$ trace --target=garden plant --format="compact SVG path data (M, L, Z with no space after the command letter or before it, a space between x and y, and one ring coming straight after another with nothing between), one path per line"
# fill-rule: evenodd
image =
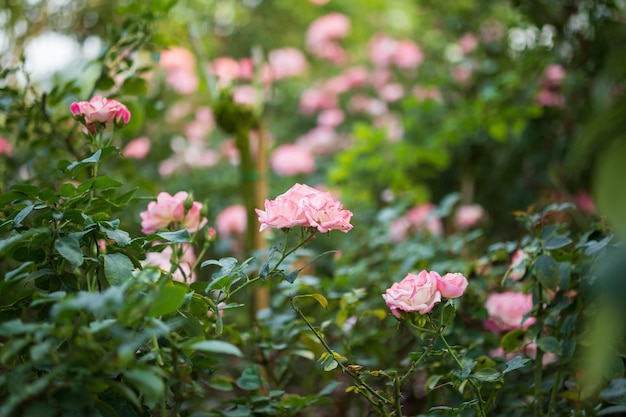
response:
M280 0L6 1L0 14L0 417L27 416L179 417L328 416L587 416L626 415L626 253L623 245L626 234L626 118L626 3L616 0L440 1L424 0Z

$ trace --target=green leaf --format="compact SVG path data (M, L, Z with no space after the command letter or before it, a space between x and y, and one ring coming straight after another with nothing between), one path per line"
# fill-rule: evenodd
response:
M260 375L260 370L258 366L253 366L244 370L241 376L237 379L236 383L239 388L250 391L256 390L261 387L262 381Z
M26 277L29 275L33 268L34 263L31 260L22 264L17 268L11 271L7 272L4 278L5 282L18 281Z
M191 350L209 353L214 353L227 354L242 357L243 355L239 348L232 344L224 341L216 340L203 340L205 341L196 342L192 344L184 347Z
M328 301L323 295L319 294L302 294L304 295L300 295L293 297L294 301L297 299L301 298L310 297L314 299L325 309L328 307Z
M571 239L564 237L556 237L554 238L549 240L544 243L544 245L545 249L550 250L558 249L566 246L570 244L572 241Z
M125 231L117 229L105 227L103 224L99 224L101 231L106 234L107 238L116 242L119 246L123 247L129 245L131 241L130 235Z
M94 154L87 158L83 159L84 160L74 162L67 166L67 170L70 171L81 165L93 163L97 163L99 162L102 151L101 150L97 150Z
M295 270L291 271L283 276L283 279L288 282L291 283L293 283L297 277L297 276L300 271L301 270Z
M125 94L139 96L145 96L148 90L146 80L142 78L138 77L129 77L123 82L121 89Z
M607 387L600 392L600 397L611 404L615 404L626 405L626 378L618 378L611 381Z
M186 285L176 282L170 282L162 288L153 302L148 314L150 316L160 316L172 313L182 306L186 295L189 289Z
M604 409L597 413L597 416L602 416L607 415L618 414L618 413L623 415L626 414L626 405L614 405L616 406L611 406Z
M82 265L84 261L83 254L81 250L79 241L75 237L68 235L58 239L54 242L54 246L61 256L71 263L74 268L78 267Z
M506 364L505 370L501 373L506 374L515 370L520 369L524 367L530 362L531 362L531 359L522 357L520 356L515 356L515 357L508 361Z
M523 329L516 329L506 333L500 340L500 344L504 350L508 353L513 352L519 350L522 345L524 341L524 337L525 333Z
M534 268L536 276L539 282L545 287L555 291L559 283L559 266L555 259L546 254L541 254L535 262Z
M145 402L150 406L154 406L161 398L164 394L165 385L161 377L156 373L136 368L127 370L124 374L125 379L142 394Z
M191 239L190 235L187 229L183 229L178 231L172 232L164 232L156 233L157 236L163 239L169 243L190 243Z
M121 253L103 254L105 277L110 285L120 285L124 282L132 277L132 271L134 270L134 266L131 260L125 255Z
M547 336L537 339L537 345L542 351L552 353L556 355L561 355L562 351L561 345L558 339L553 336Z
M623 237L626 236L626 194L624 190L623 180L626 176L626 140L622 140L609 147L597 158L595 166L596 168L593 187L594 199L601 214L605 215L608 221L614 228L617 233Z
M32 205L28 205L17 214L13 220L14 225L15 229L21 226L21 222L31 213L34 208L34 205L30 204Z

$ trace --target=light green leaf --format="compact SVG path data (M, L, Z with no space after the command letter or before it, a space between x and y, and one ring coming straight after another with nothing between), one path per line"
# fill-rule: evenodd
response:
M110 285L120 285L131 277L134 266L131 260L125 255L121 253L103 254L105 276Z
M242 357L243 355L240 349L236 346L230 343L224 341L216 340L202 340L204 341L197 342L185 347L192 350L209 353L214 353L227 354Z
M172 313L182 306L186 295L189 289L186 285L176 282L172 282L164 286L160 291L153 303L148 313L149 316L160 316Z

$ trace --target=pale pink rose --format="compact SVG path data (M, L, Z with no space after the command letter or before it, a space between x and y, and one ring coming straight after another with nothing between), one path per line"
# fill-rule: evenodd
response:
M172 158L168 158L160 162L158 169L160 175L164 177L168 177L172 175L180 168L180 164L177 160Z
M514 253L512 257L511 263L509 267L510 272L509 274L509 278L514 281L518 281L524 276L526 268L524 262L529 256L521 249L517 249Z
M303 184L295 184L286 192L275 199L265 201L265 211L255 209L261 224L260 231L270 228L284 229L299 226L316 228L319 232L324 233L334 230L339 230L345 232L351 230L352 226L349 222L352 215L350 211L344 210L342 204L334 199L329 192L324 192Z
M142 229L143 233L148 234L153 233L168 226L174 222L179 222L183 220L185 213L184 203L188 196L188 193L180 191L173 196L165 192L158 193L157 200L149 203L146 211L140 213Z
M403 241L409 236L409 232L411 227L411 223L406 216L404 216L394 220L390 225L388 232L388 238L391 243L398 243Z
M357 66L346 69L342 75L348 84L350 88L353 88L365 86L369 81L369 71L364 67Z
M151 147L151 143L148 137L142 137L133 140L128 143L122 152L123 156L127 158L138 159L142 159L146 157L149 152Z
M350 80L343 74L338 75L327 80L324 84L324 90L330 93L335 95L339 95L346 92L350 90L351 86Z
M321 111L317 118L317 122L319 126L324 126L333 128L341 124L344 120L345 116L342 110L338 109L328 109Z
M229 84L230 82L239 78L241 73L240 69L240 65L238 61L231 57L219 57L214 59L211 63L210 67L212 74L222 82L222 84Z
M196 91L198 87L199 83L199 79L195 72L180 70L172 70L167 73L166 78L166 83L175 91L180 94L190 94Z
M425 203L414 207L407 212L407 217L412 224L419 230L427 229L426 230L435 235L440 235L443 231L443 224L440 218L435 215L433 211L436 207L433 203Z
M481 205L477 204L473 204L469 205L461 205L457 210L455 214L455 223L458 229L466 229L471 228L477 225L478 223L486 214L484 209Z
M458 44L463 54L466 55L472 52L477 48L478 44L478 40L474 34L468 32L468 33L463 34L461 38L459 39Z
M393 61L396 66L403 69L415 69L422 63L424 58L423 53L419 47L415 42L408 40L401 40L397 42L393 57Z
M377 90L390 83L392 79L393 74L391 70L385 67L381 68L379 67L374 70L371 75L370 80L373 87Z
M472 74L471 69L464 65L456 65L451 69L452 74L452 78L458 83L464 85L468 84L471 79Z
M463 274L459 273L448 273L442 276L436 275L437 281L437 289L441 294L442 297L449 298L457 298L461 296L465 291L468 285L468 280ZM435 275L437 273L431 272Z
M397 142L401 140L404 134L404 129L402 121L399 115L394 113L388 113L375 117L374 122L374 126L385 131L387 139L392 142Z
M348 108L350 112L357 113L366 113L371 116L380 116L384 114L388 111L387 103L382 100L372 98L362 94L356 94L352 96L348 104Z
M188 166L194 168L200 168L213 167L217 165L220 159L219 153L215 150L209 149L194 145L193 145L186 148L180 156L182 157L182 161Z
M197 231L206 225L207 219L201 216L202 207L202 203L198 202L193 202L192 205L186 213L183 220L182 225L185 229L192 233Z
M240 235L245 232L247 225L247 216L245 207L242 205L233 205L226 208L219 213L216 218L216 224L217 230L220 236L227 237L235 235Z
M554 107L561 108L565 106L565 97L559 92L555 92L548 89L541 89L537 96L536 100L539 105L547 107Z
M521 328L526 329L535 322L535 317L529 317L524 320L524 316L532 310L533 306L532 294L527 294L512 292L505 292L501 293L492 293L485 302L485 307L490 317L483 323L485 328L495 333L505 332Z
M317 154L328 154L338 150L338 140L336 132L333 127L321 125L316 127L297 139L296 144L300 147L307 150L312 153Z
M0 137L0 155L12 156L13 152L13 147L12 143L7 140L6 138L2 137Z
M316 166L314 157L311 152L297 145L291 144L284 144L275 149L270 158L270 163L273 171L279 175L284 176L288 176L302 174L309 174L315 171Z
M172 273L172 277L174 280L189 284L196 281L195 273L192 272L192 267L196 260L196 256L191 245L183 245L182 250L182 255L179 259L179 262ZM160 252L148 252L146 255L146 259L142 262L142 266L156 266L165 273L169 273L172 269L172 263L171 263L173 252L172 246L167 246Z
M403 86L398 83L392 83L384 86L379 90L379 94L381 98L387 102L394 102L399 100L404 97L405 92Z
M301 95L300 100L300 111L302 114L309 115L320 109L337 108L339 103L336 95L326 90L315 88L306 89Z
M377 67L387 67L391 65L397 48L397 41L388 35L380 34L374 34L369 42L369 53L370 61Z
M435 87L429 87L415 86L412 90L413 95L419 100L422 101L429 100L433 100L437 102L442 102L443 100L441 93L439 89Z
M308 63L304 54L298 49L290 47L272 50L268 53L268 57L272 78L276 80L304 75L308 69Z
M346 55L344 50L337 42L337 40L346 37L350 31L350 20L346 15L334 12L321 17L312 22L307 29L306 34L306 41L307 49L313 54L321 58L326 59L336 64L340 64L346 61Z
M591 196L587 192L583 190L579 190L574 197L574 204L584 213L591 214L596 213L595 204Z
M254 107L258 100L258 92L256 88L250 85L238 85L233 90L233 101L238 104L243 105Z
M97 123L106 124L112 122L123 126L129 122L131 115L126 106L116 100L103 97L98 94L88 101L74 102L70 106L70 110L74 116L84 117L85 123L90 129L93 124Z
M254 77L254 69L255 65L253 59L248 57L249 58L243 58L238 61L239 67L239 78L243 80L252 80Z
M437 288L437 274L424 270L417 274L409 273L402 281L393 284L382 296L393 315L400 319L400 311L411 312L417 312L421 314L425 314L431 311L435 304L441 301L441 295Z
M329 0L309 0L310 2L311 3L317 5L323 5L327 3L328 3Z

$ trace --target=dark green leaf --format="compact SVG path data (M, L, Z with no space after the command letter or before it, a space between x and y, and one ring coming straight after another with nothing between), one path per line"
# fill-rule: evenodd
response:
M130 383L133 386L142 394L145 401L149 406L152 406L158 402L164 394L165 385L161 377L156 373L145 370L133 368L135 369L130 369L124 372L124 376Z
M120 285L124 282L132 277L132 271L134 270L134 266L131 260L125 255L121 253L103 254L105 277L110 285Z
M129 77L123 82L121 89L125 94L139 96L145 96L147 92L147 84L144 78L136 77Z
M18 213L13 220L14 225L15 229L21 226L21 222L31 213L34 208L34 205L28 205Z
M537 342L538 347L545 352L552 353L556 355L561 355L562 349L559 340L552 336L546 336L538 339Z
M79 241L75 237L67 235L63 237L56 240L54 244L55 249L68 261L72 264L73 267L78 267L82 265L84 261L83 254L81 250Z
M544 243L544 245L545 249L550 250L558 249L568 245L572 242L572 240L568 238L564 237L556 237L554 238L549 240Z
M611 406L601 410L601 411L596 414L599 416L609 415L616 414L626 414L626 405L618 405L614 406Z
M545 287L555 291L559 283L559 266L555 259L546 254L542 254L537 259L534 266L535 273L540 283Z
M520 369L524 367L529 363L532 361L528 358L524 358L520 356L515 356L515 357L508 361L506 364L505 370L501 373L506 374L515 370Z
M243 371L242 375L238 378L236 382L238 387L242 389L250 391L259 389L261 387L262 381L260 377L260 371L258 366L252 366L254 367L247 368Z
M508 353L516 351L520 349L524 341L524 337L525 333L523 329L516 329L506 333L501 339L500 343L503 349Z
M153 302L148 313L149 316L160 316L172 313L182 306L186 295L189 289L186 285L177 282L173 282L167 284L162 288Z
M169 243L190 243L191 239L190 235L187 229L183 229L178 231L172 232L163 232L157 233L155 234Z
M100 230L105 233L108 239L112 240L120 246L123 247L129 245L131 241L130 235L125 231L117 229L109 228L106 227L102 224L100 224Z
M77 167L77 166L92 163L97 163L99 162L102 151L101 150L97 150L94 154L87 158L83 159L84 160L74 162L67 166L67 170L70 171Z

